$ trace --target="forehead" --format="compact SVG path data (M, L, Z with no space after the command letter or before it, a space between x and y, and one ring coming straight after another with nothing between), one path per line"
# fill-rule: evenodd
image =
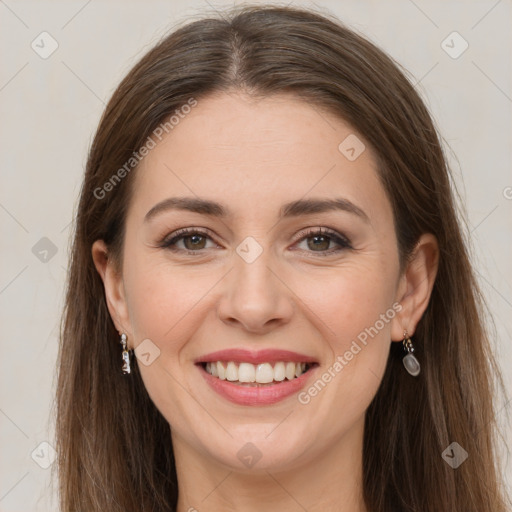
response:
M144 215L153 204L171 196L181 196L209 198L227 205L231 211L245 215L261 215L268 210L274 210L271 215L278 215L281 204L302 198L313 197L336 198L342 196L365 208L369 215L380 216L390 213L390 207L378 177L372 151L364 139L339 117L311 105L293 95L278 95L257 100L237 93L215 95L199 100L196 106L183 116L144 159L137 170L135 178L134 208L140 209L139 214Z

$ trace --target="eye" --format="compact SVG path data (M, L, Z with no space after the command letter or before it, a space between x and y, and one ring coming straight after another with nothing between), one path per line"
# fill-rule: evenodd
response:
M159 245L160 247L168 249L175 252L187 251L189 254L194 255L201 251L201 249L205 249L206 240L211 238L209 232L193 228L184 228L177 231L169 238L164 239ZM181 240L184 244L184 248L176 247Z
M314 228L312 229L303 231L297 236L300 236L299 242L306 242L307 252L311 252L318 253L319 256L328 256L342 251L343 250L353 248L347 238L333 230L325 228ZM335 242L339 247L325 251L332 242ZM311 243L307 241L311 239Z

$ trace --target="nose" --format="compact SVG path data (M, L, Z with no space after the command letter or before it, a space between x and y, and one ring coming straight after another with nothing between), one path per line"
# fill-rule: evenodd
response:
M270 256L271 251L265 250L256 260L249 263L236 254L234 258L234 268L226 277L224 281L224 288L218 307L218 315L223 322L231 326L237 326L249 332L263 334L271 330L288 323L292 317L294 309L293 302L293 293L283 277L274 269L276 265Z

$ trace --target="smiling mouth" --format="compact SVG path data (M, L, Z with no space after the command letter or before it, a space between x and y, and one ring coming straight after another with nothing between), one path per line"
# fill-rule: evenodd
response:
M276 385L283 382L295 380L305 373L311 370L318 363L293 362L293 361L286 362L280 361L273 363L268 363L253 364L245 362L223 361L210 361L212 362L200 363L205 372L217 379L231 382L233 384L249 387L259 387Z

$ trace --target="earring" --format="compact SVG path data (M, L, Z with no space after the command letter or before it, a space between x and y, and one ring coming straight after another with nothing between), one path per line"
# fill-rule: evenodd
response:
M121 343L123 348L122 351L122 362L123 360L122 370L123 374L129 374L131 373L130 364L130 355L128 350L127 349L127 337L125 333L121 334L121 338L120 343Z
M418 360L412 353L414 351L414 347L411 340L408 336L407 331L404 331L403 346L407 353L403 358L403 364L408 373L413 376L418 376L420 372L420 364Z

